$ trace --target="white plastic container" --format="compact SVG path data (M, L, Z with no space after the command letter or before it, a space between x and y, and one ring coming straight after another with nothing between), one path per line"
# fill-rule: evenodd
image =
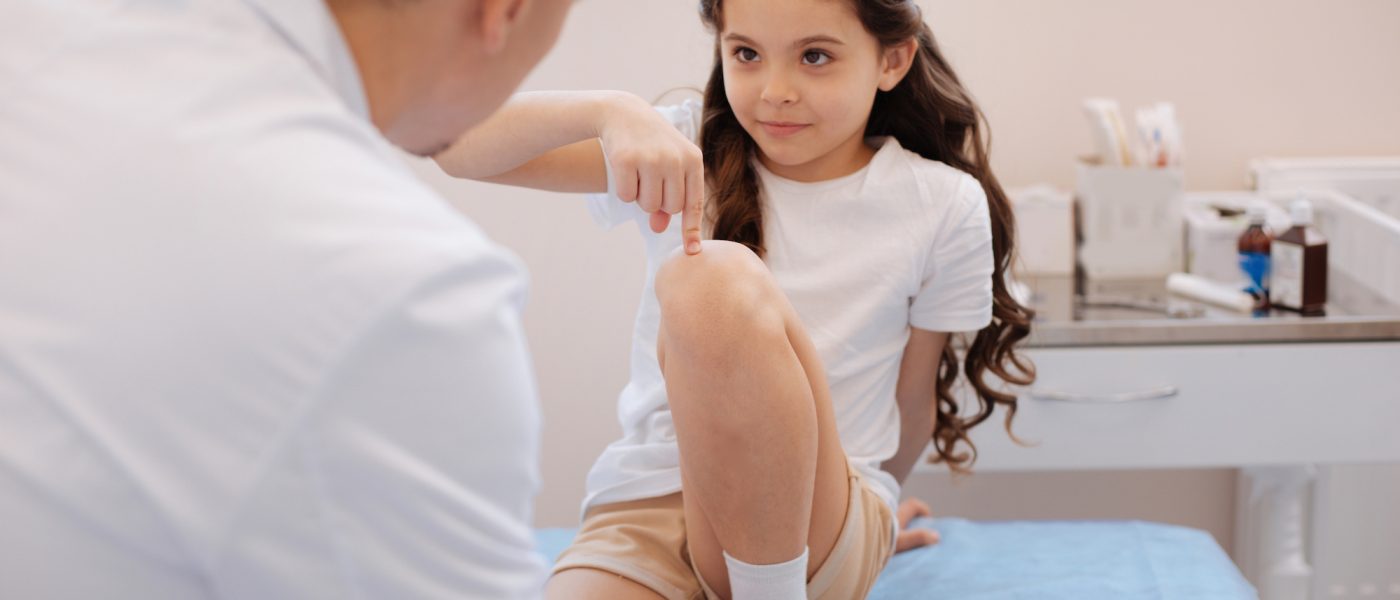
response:
M1070 192L1046 185L1039 185L1030 187L1007 190L1016 217L1017 239L1017 258L1012 267L1018 275L1037 276L1071 276L1074 270L1074 250L1073 197Z
M1263 206L1268 212L1266 229L1275 235L1290 225L1288 213L1271 201L1252 192L1187 192L1184 197L1186 236L1186 272L1221 283L1246 285L1238 263L1238 238L1248 225L1243 215L1251 206ZM1237 217L1223 217L1218 209L1232 210L1241 214Z
M1270 158L1257 159L1250 162L1251 185L1258 191L1279 192L1325 189L1338 191L1364 204L1369 205L1394 218L1400 219L1400 156L1380 157Z

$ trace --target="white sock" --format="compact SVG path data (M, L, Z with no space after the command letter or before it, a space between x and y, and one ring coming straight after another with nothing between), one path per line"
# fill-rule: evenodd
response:
M731 591L733 600L806 600L806 580L808 557L808 552L805 546L801 555L787 562L767 565L752 565L736 559L725 552L724 556L728 569Z

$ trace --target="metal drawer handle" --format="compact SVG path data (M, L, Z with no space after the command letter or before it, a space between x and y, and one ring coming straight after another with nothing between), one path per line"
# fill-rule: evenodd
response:
M1179 394L1179 389L1175 386L1166 386L1159 388L1136 392L1129 392L1113 394L1081 394L1035 389L1029 390L1029 396L1034 399L1042 400L1081 403L1103 404L1108 403L1122 403L1172 398Z

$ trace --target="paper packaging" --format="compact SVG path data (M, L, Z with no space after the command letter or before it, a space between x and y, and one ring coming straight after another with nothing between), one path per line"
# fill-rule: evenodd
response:
M1077 196L1081 211L1083 240L1079 258L1086 275L1092 279L1131 279L1162 278L1183 270L1185 263L1183 245L1183 178L1180 168L1153 168L1100 166L1081 163L1079 167Z
M1030 187L1008 190L1016 219L1017 239L1017 256L1012 268L1016 273L1029 276L1062 275L1071 276L1074 271L1074 245L1073 198L1070 192L1047 185L1038 185Z

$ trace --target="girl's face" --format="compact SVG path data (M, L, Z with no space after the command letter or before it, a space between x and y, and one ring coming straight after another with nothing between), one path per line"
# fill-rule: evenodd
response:
M820 181L855 172L868 162L874 151L864 144L863 136L877 90L891 90L907 72L917 43L913 41L887 49L865 30L848 0L723 0L723 30L718 33L726 95L740 124L757 143L764 166L780 176L801 181Z

